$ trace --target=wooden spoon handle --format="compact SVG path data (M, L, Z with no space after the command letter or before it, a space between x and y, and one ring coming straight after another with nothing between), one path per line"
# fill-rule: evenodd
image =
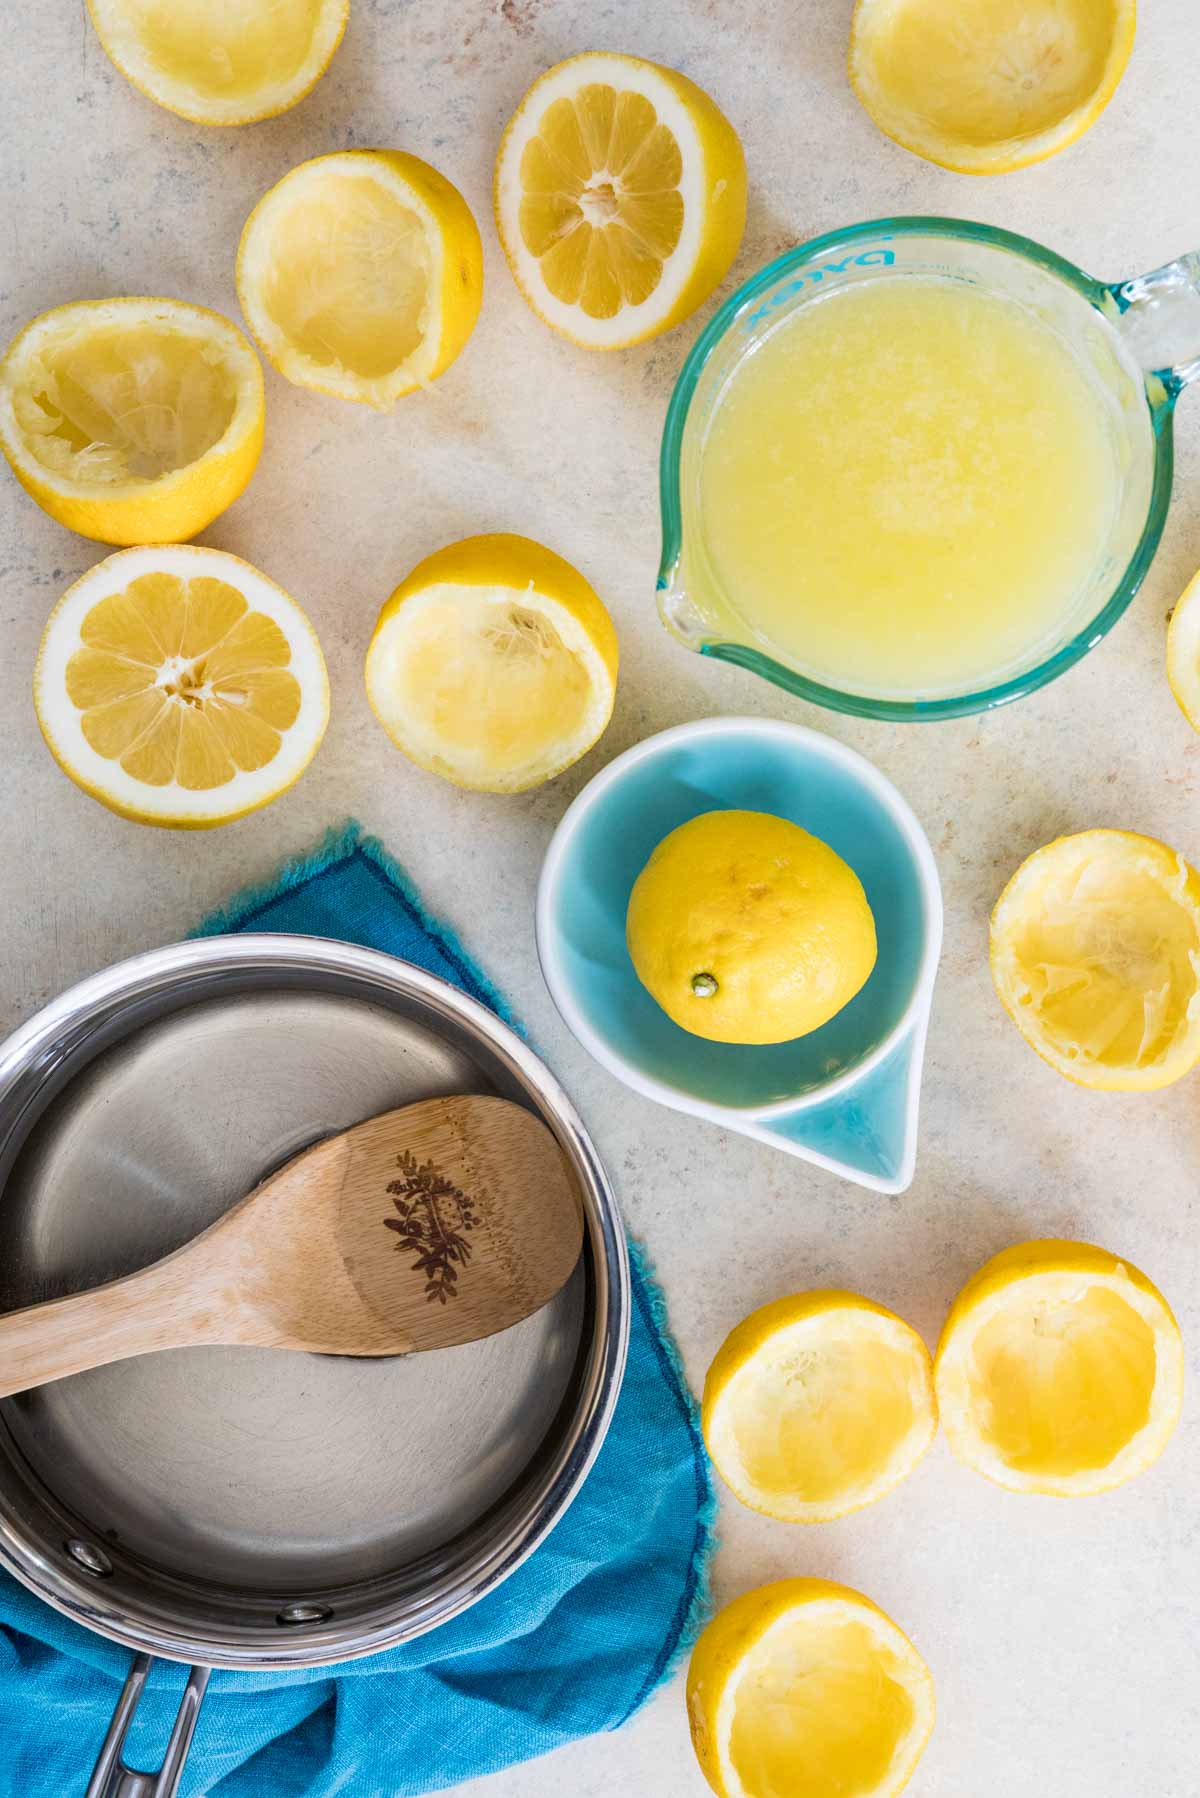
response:
M194 1271L176 1267L186 1250L149 1268L90 1291L0 1315L0 1398L97 1366L155 1350L208 1340L254 1340L251 1334L241 1337L225 1317L218 1322L207 1283L200 1279L197 1293Z

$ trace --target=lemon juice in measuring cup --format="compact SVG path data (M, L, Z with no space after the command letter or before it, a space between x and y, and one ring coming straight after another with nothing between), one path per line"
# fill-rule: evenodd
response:
M943 716L981 709L1041 684L1096 642L1131 598L1157 541L1170 484L1169 416L1182 379L1148 372L1124 315L1136 315L1135 283L1110 289L1028 240L953 220L913 219L853 228L790 253L735 295L691 353L672 402L663 448L664 556L659 585L664 622L691 647L739 663L835 708L882 716Z

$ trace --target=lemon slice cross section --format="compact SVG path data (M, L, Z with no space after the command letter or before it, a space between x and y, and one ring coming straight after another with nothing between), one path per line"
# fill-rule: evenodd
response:
M934 1725L935 1704L932 1677L918 1650L896 1624L868 1599L850 1588L818 1579L790 1579L746 1593L719 1611L702 1633L692 1654L687 1681L688 1720L700 1768L718 1798L848 1798L896 1798L914 1772Z
M398 398L433 381L459 355L474 328L482 302L482 246L475 220L461 194L442 174L418 158L392 149L338 152L300 164L271 188L252 212L243 231L237 261L237 286L243 314L263 353L282 375L296 384L385 410Z
M200 532L243 492L257 465L263 441L264 397L261 365L242 333L230 321L204 308L169 299L126 297L69 304L39 315L16 336L0 362L0 445L18 480L50 517L85 536L107 543L128 545L180 541Z
M302 100L325 72L342 38L349 12L349 0L87 0L99 41L116 67L140 92L175 114L196 123L218 126L248 123L275 116Z
M321 646L302 611L284 591L237 556L191 546L126 549L94 567L63 596L47 623L35 670L35 705L43 736L59 764L81 788L117 814L141 823L172 827L205 827L229 822L274 800L297 780L321 742L329 715L329 687Z
M708 1452L725 1482L744 1504L784 1522L817 1523L844 1516L882 1497L910 1473L931 1445L937 1425L930 1354L917 1332L895 1314L854 1293L831 1289L786 1296L751 1313L726 1339L707 1373L702 1402L702 1427Z
M1179 1328L1165 1299L1152 1282L1132 1264L1091 1244L1057 1240L1022 1243L992 1258L966 1285L952 1306L935 1359L935 1379L941 1415L952 1450L967 1465L1009 1490L1058 1496L1089 1495L1108 1490L1144 1471L1158 1458L1176 1426L1182 1402L1184 1355Z
M880 129L901 145L932 162L967 174L996 174L1018 169L1052 156L1078 139L1097 119L1115 92L1132 51L1135 33L1135 0L857 0L851 31L849 72L857 96Z
M591 747L608 723L614 700L618 661L617 635L605 606L584 578L564 559L534 541L507 533L472 537L438 551L416 567L383 607L368 652L364 674L369 702L392 740L414 763L461 786L481 791L516 792L533 787L561 772Z
M746 165L737 133L712 100L684 75L639 58L587 52L550 69L528 91L506 129L496 164L494 199L499 236L518 288L543 321L586 348L613 349L635 344L674 326L701 305L729 269L742 238L746 203Z

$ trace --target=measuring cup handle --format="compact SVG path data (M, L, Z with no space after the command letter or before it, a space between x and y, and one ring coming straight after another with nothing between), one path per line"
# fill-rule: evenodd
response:
M191 1667L161 1767L155 1774L129 1769L122 1757L124 1744L153 1662L149 1655L136 1655L119 1698L107 1734L86 1790L85 1798L174 1798L196 1727L200 1709L212 1670L207 1667Z
M1116 303L1118 329L1145 372L1160 379L1169 397L1174 398L1183 388L1200 377L1200 251L1192 251L1163 267L1107 289Z

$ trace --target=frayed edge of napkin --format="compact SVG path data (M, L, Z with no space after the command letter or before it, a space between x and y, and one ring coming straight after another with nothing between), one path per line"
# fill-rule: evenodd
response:
M524 1038L527 1031L495 986L447 927L430 914L404 870L376 838L365 834L357 820L349 819L341 826L332 826L312 852L285 862L267 881L242 888L221 908L210 914L188 936L194 938L237 933L279 898L320 877L339 862L351 860L357 853L378 870L466 982L469 995L488 1005L508 1025Z

